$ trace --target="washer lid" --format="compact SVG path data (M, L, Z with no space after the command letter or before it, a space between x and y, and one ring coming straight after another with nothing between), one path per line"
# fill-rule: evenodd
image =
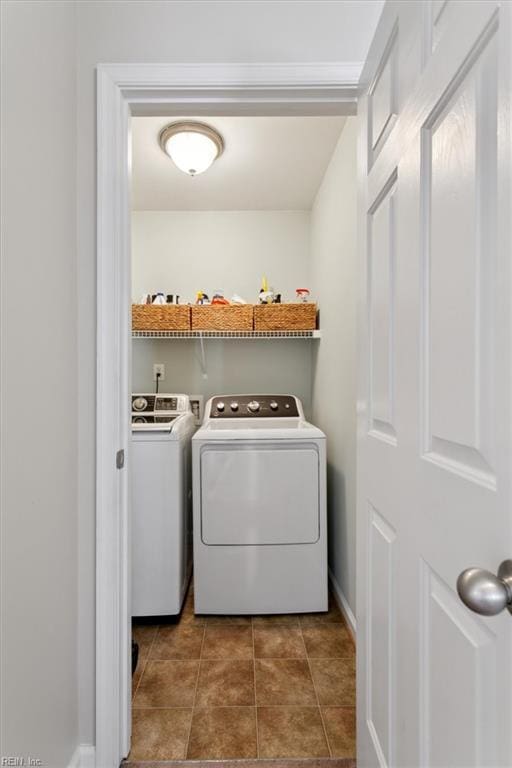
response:
M132 413L132 431L151 431L168 432L172 431L174 423L178 417L176 416L160 416Z
M179 415L159 415L132 414L132 433L159 433L173 438L178 439L185 434L189 434L194 428L195 425L193 413L189 411Z
M209 421L203 424L192 439L199 440L269 440L292 439L325 439L325 434L317 427L301 419L282 419L277 419L256 420L248 419Z

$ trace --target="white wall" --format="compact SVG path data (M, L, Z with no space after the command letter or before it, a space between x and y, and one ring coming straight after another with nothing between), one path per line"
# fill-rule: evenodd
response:
M135 211L132 215L132 293L135 301L139 301L143 293L161 291L180 295L182 303L194 301L197 290L204 290L211 296L214 289L222 289L229 299L235 292L250 302L257 301L262 275L267 275L270 285L290 300L295 300L295 289L310 283L309 244L310 215L308 211L242 211Z
M216 394L266 393L295 394L301 398L307 416L311 416L311 392L312 348L316 341L300 340L250 340L234 341L205 340L204 344L207 376L203 376L201 354L199 342L178 340L154 340L138 339L133 342L133 390L143 392L153 392L152 369L153 363L164 363L166 367L166 379L160 386L160 391L183 392L190 394L202 394L205 399Z
M1 503L2 511L1 574L1 679L2 691L0 756L38 757L46 767L67 766L78 740L77 639L77 407L76 236L76 182L75 5L65 2L2 2L1 72L2 80L2 177L1 332L2 365L1 384Z
M135 211L132 215L133 298L139 302L142 294L159 290L180 295L182 303L193 301L197 289L203 289L211 296L214 289L222 289L229 298L236 292L250 302L256 301L263 273L267 275L270 285L290 299L295 298L295 288L310 284L310 260L309 256L310 216L309 211ZM153 391L152 363L163 362L166 366L166 379L160 390L200 394L206 397L222 393L270 392L298 394L308 414L311 406L311 341L208 341L205 345L208 376L203 375L198 342L136 340L133 345L133 391Z
M81 49L84 62L94 63L110 61L135 62L141 61L190 62L321 62L334 61L363 62L383 4L381 0L241 0L88 0L78 3L80 13L78 26L83 43ZM367 26L357 28L358 23Z
M316 198L312 213L311 248L313 275L313 286L321 306L320 323L323 331L321 343L314 351L315 358L313 388L313 419L328 435L329 560L331 569L354 614L355 612L356 451L356 293L357 286L356 218L356 118L348 118Z

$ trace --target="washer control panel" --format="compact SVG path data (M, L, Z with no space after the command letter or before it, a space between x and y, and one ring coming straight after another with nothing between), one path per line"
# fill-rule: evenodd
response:
M273 418L300 417L296 397L289 395L232 395L230 396L219 396L212 399L209 417L217 419L222 418L256 418L260 417Z
M170 431L173 423L178 416L191 410L189 397L183 394L165 393L154 394L144 393L134 393L131 398L132 412L132 432L148 430L155 431Z
M190 404L188 396L180 394L150 394L142 393L142 394L132 394L132 413L177 412L185 412L190 410Z

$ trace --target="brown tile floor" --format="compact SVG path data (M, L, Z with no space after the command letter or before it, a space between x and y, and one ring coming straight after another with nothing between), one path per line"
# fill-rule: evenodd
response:
M355 650L351 636L333 599L327 613L295 616L230 617L194 616L192 586L178 623L162 625L134 624L133 635L139 646L139 664L133 680L132 748L129 761L170 760L205 760L289 758L351 758L355 756Z

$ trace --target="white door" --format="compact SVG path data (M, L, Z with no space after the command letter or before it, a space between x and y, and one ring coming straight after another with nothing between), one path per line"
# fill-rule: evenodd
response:
M366 65L360 111L361 284L360 289L361 360L359 389L358 594L358 767L387 766L454 768L512 766L512 615L506 610L493 617L470 611L456 593L458 573L473 565L496 573L500 562L512 557L511 221L511 8L509 2L447 0L435 2L387 2ZM487 598L500 589L487 580Z

